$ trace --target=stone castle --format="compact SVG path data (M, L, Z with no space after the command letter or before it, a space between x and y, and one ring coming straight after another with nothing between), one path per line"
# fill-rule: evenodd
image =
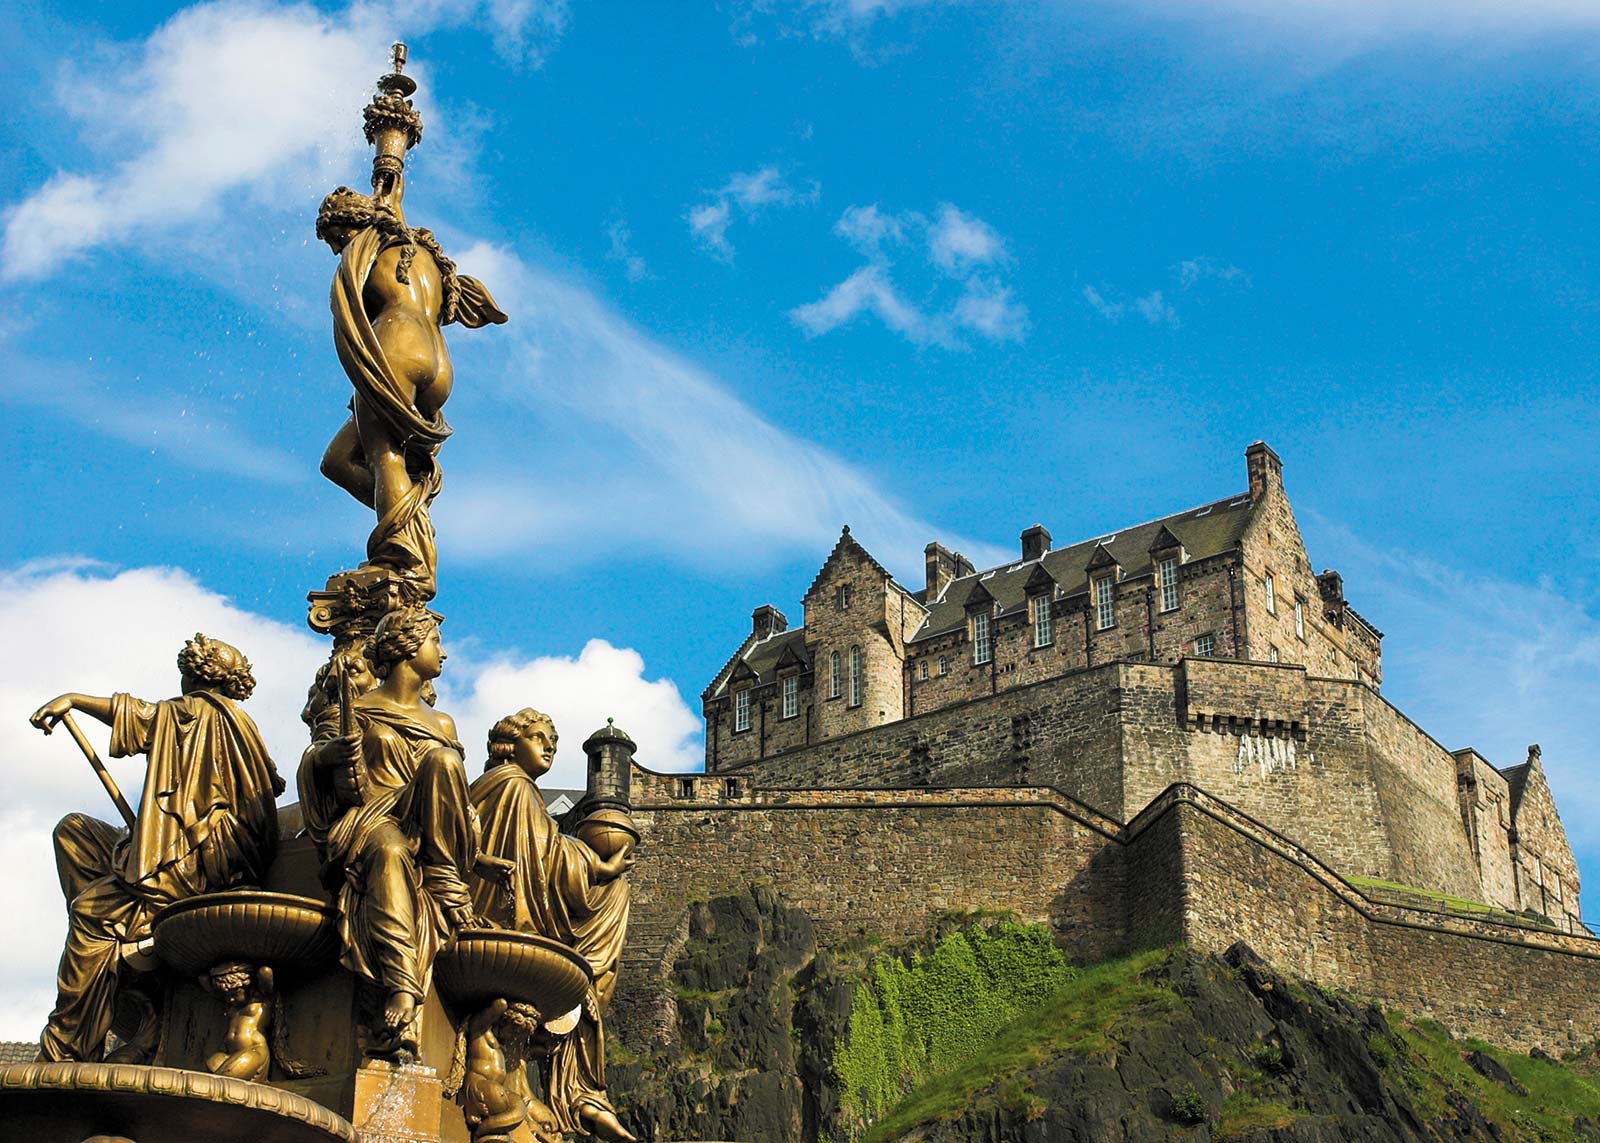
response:
M923 587L902 586L846 529L802 599L803 624L793 629L775 606L756 607L749 633L703 694L707 758L703 775L660 775L636 764L590 775L590 788L632 800L645 842L634 877L634 939L621 1000L631 1035L670 1030L674 1000L664 980L687 927L688 903L761 879L812 916L824 937L867 931L892 941L918 937L945 911L999 910L1049 925L1069 954L1087 961L1177 940L1217 952L1242 939L1283 969L1353 990L1507 1046L1562 1048L1600 1035L1600 944L1580 921L1578 872L1538 756L1502 770L1471 749L1447 749L1381 696L1381 633L1347 602L1341 577L1309 563L1273 450L1259 441L1246 449L1246 491L1061 549L1038 524L1023 531L1017 561L983 571L938 543L928 544Z

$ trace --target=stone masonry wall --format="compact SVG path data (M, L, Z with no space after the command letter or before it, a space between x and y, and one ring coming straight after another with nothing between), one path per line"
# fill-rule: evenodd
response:
M1374 905L1303 854L1250 837L1198 803L1176 800L1158 812L1177 819L1187 886L1184 913L1187 941L1202 949L1219 952L1241 938L1276 967L1366 995L1415 1015L1436 1018L1457 1035L1469 1035L1519 1050L1566 1050L1593 1040L1600 1031L1600 942L1486 922L1470 923L1425 912ZM1142 867L1131 857L1145 842L1141 835L1130 842L1130 869ZM1129 893L1162 890L1130 880Z

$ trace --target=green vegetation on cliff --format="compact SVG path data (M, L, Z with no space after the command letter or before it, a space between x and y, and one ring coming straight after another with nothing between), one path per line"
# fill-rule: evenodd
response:
M1044 928L1002 920L988 925L973 923L945 934L929 950L875 957L866 967L866 980L856 988L849 1016L848 1034L839 1042L832 1066L840 1085L841 1108L847 1120L870 1123L920 1081L945 1074L992 1049L997 1034L1055 996L1072 978L1072 971Z

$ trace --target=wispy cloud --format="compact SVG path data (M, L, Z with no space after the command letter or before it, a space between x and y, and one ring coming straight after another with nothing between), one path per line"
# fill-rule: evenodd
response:
M1090 284L1082 288L1081 295L1093 311L1106 320L1115 322L1132 313L1150 325L1176 329L1182 324L1178 310L1166 286L1135 295L1126 294L1108 286ZM1247 289L1253 283L1250 275L1235 265L1206 256L1183 260L1169 268L1168 277L1172 289L1186 293L1208 283Z
M768 165L751 172L737 173L707 199L691 208L686 216L693 239L700 248L723 262L732 262L735 251L727 236L728 228L736 218L751 219L767 208L792 206L816 201L820 195L820 184L813 182L804 188L795 188L776 166Z
M627 279L632 282L642 281L650 276L648 268L644 258L635 252L631 247L632 238L630 229L625 219L614 216L605 227L609 245L607 255L608 259L622 264Z
M501 448L474 469L452 479L450 505L441 497L438 527L455 549L485 557L556 544L596 559L590 505L606 504L608 545L672 551L676 557L701 564L769 558L827 547L845 522L892 567L915 570L924 544L936 535L931 525L900 507L864 471L817 445L786 432L744 404L716 376L659 343L587 291L498 247L462 251L462 264L473 266L517 320L479 347L473 375L503 379L482 416L492 417ZM890 292L875 300L892 319L916 322ZM531 438L549 441L533 458L519 442ZM543 428L556 419L565 427L560 435ZM467 419L456 419L459 434L472 431Z
M532 550L600 560L591 521L604 512L616 542L703 566L777 559L827 546L846 521L891 565L914 570L934 527L900 507L869 473L809 441L783 431L746 406L725 381L661 344L580 285L502 249L472 246L458 234L450 247L463 268L486 281L515 321L490 333L451 338L460 380L449 412L460 439L480 442L474 452L454 442L444 455L451 491L436 505L438 526L470 557ZM141 61L132 89L152 113L140 122L140 149L133 157L109 156L84 184L113 201L89 208L119 219L87 239L73 225L47 232L26 223L50 202L58 178L13 210L0 263L12 277L51 274L72 251L134 244L159 258L194 251L193 269L230 284L252 277L206 252L245 249L264 218L283 219L285 202L301 204L364 166L358 114L375 69L369 46L389 40L369 29L365 7L327 17L307 8L259 10L212 3L181 13L131 52ZM146 387L137 406L113 400L87 414L101 431L133 444L182 443L173 458L271 481L289 480L308 465L280 454L221 415L184 399L155 399ZM765 167L729 178L717 195L738 216L812 200L817 193ZM305 274L245 300L282 312L294 306L316 324L328 264L296 259ZM219 58L237 75L260 58L265 44L296 69L281 91L223 81L212 65ZM78 102L117 103L122 82L86 75L73 94ZM426 19L487 19L480 7L463 3L430 7ZM993 321L993 300L974 294L968 321ZM156 172L155 182L136 190L118 185L138 171ZM625 228L616 229L624 267L636 267ZM319 526L303 515L281 521L286 534ZM286 171L298 168L300 184L285 192ZM328 74L348 79L347 88L329 88ZM237 148L261 148L243 166ZM343 414L332 404L328 433Z
M992 341L1019 341L1029 328L1027 310L1001 276L1011 259L999 234L985 221L946 202L930 218L917 212L893 213L883 211L877 204L847 207L835 225L834 232L867 259L865 264L814 301L793 308L788 316L810 336L820 336L844 326L863 314L872 316L914 344L965 349L962 333L973 333ZM947 295L942 306L931 310L908 300L891 278L901 253L918 245L941 281L935 285Z
M532 0L421 0L397 12L361 1L330 15L304 5L272 7L219 2L196 5L178 12L140 45L123 51L126 66L111 71L72 69L62 84L61 105L77 119L91 147L108 138L138 141L130 155L119 154L98 173L58 171L43 186L7 212L0 247L0 282L47 277L61 261L147 234L171 234L214 212L223 195L245 193L247 203L312 186L328 189L350 171L360 147L359 122L349 112L360 107L384 61L374 48L394 37L457 24L487 26L505 51L533 60L564 24L564 4ZM272 60L272 82L248 82L265 60ZM429 114L428 89L425 83L418 104ZM426 60L410 69L426 77Z
M1600 722L1600 691L1592 681L1600 675L1600 611L1591 592L1565 590L1558 583L1515 583L1443 563L1401 549L1372 545L1342 526L1308 511L1307 521L1319 535L1319 547L1336 549L1355 603L1385 631L1385 694L1450 749L1473 746L1502 768L1523 761L1527 743L1539 742L1565 827L1585 869L1600 869L1600 788L1593 782L1593 727ZM1591 875L1584 894L1592 902L1600 899L1600 876Z
M114 818L107 796L65 733L46 738L26 723L27 715L55 694L71 691L101 695L123 690L156 700L177 693L176 652L196 629L236 644L251 660L259 687L244 707L260 727L268 749L291 787L282 800L294 801L293 774L308 735L298 716L315 668L326 657L327 644L297 625L249 612L176 569L149 567L117 571L79 559L0 569L0 630L29 654L0 658L0 749L8 764L7 798L0 812L0 858L8 872L6 916L28 922L0 924L0 1040L26 1040L36 1036L53 999L53 971L64 935L66 915L53 865L50 832L54 823L71 810ZM637 740L641 763L662 770L697 769L703 754L699 719L670 681L650 678L639 653L594 639L575 654L523 659L491 646L454 647L440 684L440 706L454 714L467 750L468 774L481 772L486 729L502 715L530 705L552 714L566 742L547 781L552 787L583 787L586 773L579 743L610 716ZM126 795L137 801L139 767L111 762ZM85 717L79 722L105 755L106 731Z

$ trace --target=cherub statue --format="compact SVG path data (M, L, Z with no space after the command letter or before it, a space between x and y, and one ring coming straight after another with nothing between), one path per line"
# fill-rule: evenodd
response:
M223 1050L208 1056L206 1067L212 1073L255 1082L266 1081L272 1060L267 1034L272 1015L273 975L270 967L254 968L248 964L228 963L214 967L203 981L206 988L221 997L227 1009L227 1031Z
M498 999L470 1017L465 1032L465 1077L462 1095L463 1113L474 1143L509 1143L513 1131L525 1121L524 1099L512 1088L504 1051L496 1033L496 1025L509 1007L506 999Z
M396 173L376 196L341 187L324 198L315 232L342 259L331 290L335 345L341 362L355 390L350 417L330 442L322 461L322 473L376 513L378 523L368 540L367 561L391 568L416 583L425 599L434 593L436 557L429 507L441 484L436 454L451 431L441 413L453 385L453 369L441 328L451 322L474 328L507 320L479 281L458 273L429 230L408 228L400 211L404 178Z
M83 814L68 815L54 830L56 861L69 912L68 933L58 972L58 998L41 1037L41 1058L48 1060L99 1060L102 1056L121 977L129 968L124 953L149 938L151 917L163 906L196 895L259 882L275 853L278 827L274 799L285 787L253 721L237 704L251 694L256 683L245 655L230 645L197 633L178 654L181 696L152 703L121 693L106 697L66 693L41 706L29 720L47 733L76 710L111 725L111 756L147 755L147 764L140 808L126 831Z

